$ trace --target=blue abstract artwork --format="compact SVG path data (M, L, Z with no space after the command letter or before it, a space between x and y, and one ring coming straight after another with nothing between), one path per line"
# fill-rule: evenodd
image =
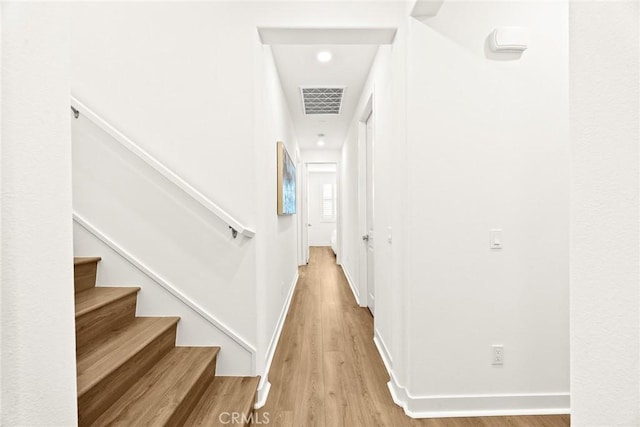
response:
M278 191L278 204L278 215L291 215L296 213L296 169L285 147L283 142L277 142L277 149Z

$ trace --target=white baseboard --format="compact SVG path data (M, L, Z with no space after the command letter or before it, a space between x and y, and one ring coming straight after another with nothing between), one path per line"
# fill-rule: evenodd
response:
M404 386L400 385L393 371L393 365L389 351L377 330L374 330L374 342L376 346L390 377L388 387L394 402L403 409L406 415L412 418L439 418L462 417L497 416L550 415L570 414L570 393L530 394L490 395L417 396L412 396Z
M407 389L399 384L392 372L388 387L395 403L403 409L406 415L412 418L484 417L491 416L557 415L570 414L570 393L530 394L478 395L428 396L412 396Z
M341 267L349 285L351 289L355 299L358 305L360 305L360 301L359 294L357 291L350 274L347 268L344 264L340 264L340 268Z
M258 409L265 405L267 400L271 385L267 378L280 337L290 306L294 292L298 282L299 276L297 270L294 279L291 285L277 323L276 328L272 336L266 355L266 359L265 370L261 377L257 392L257 400L255 405L255 409Z
M259 386L257 392L256 402L253 409L259 409L263 407L266 403L271 387L271 383L266 379L263 383L262 377ZM266 378L266 373L264 377Z
M374 329L374 342L382 359L386 369L391 377L392 368L393 364L393 360L387 346L384 342L377 329Z

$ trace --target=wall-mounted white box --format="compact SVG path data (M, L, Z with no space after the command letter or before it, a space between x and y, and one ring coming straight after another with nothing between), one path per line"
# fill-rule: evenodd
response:
M529 35L527 29L522 27L507 26L495 28L489 38L489 44L492 51L497 52L523 52L528 48L529 42Z

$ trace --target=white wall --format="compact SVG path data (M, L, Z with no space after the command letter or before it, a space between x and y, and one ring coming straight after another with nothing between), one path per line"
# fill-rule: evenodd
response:
M381 46L373 63L349 129L349 133L342 150L342 169L343 183L341 193L342 266L360 305L366 306L366 275L365 248L361 236L367 233L364 226L364 194L365 166L364 149L366 136L363 123L370 100L372 100L374 145L374 235L376 312L374 324L377 343L387 364L391 365L393 351L401 352L399 343L394 343L394 307L400 292L399 270L394 268L394 258L399 253L394 236L401 228L397 218L393 218L394 207L400 206L403 193L398 186L402 179L404 168L394 161L395 151L400 148L402 142L395 136L400 135L402 125L395 115L401 111L404 78L394 79L396 73L404 73L404 58L402 50L404 36L399 32L393 46ZM388 241L391 233L392 241Z
M334 163L338 164L341 159L341 151L335 150L301 150L301 158L302 162L307 163Z
M256 220L256 198L253 143L253 121L251 107L253 100L254 35L244 13L248 6L229 3L162 3L109 2L100 4L76 3L72 5L72 93L122 132L243 223L254 225Z
M374 229L376 314L374 318L374 340L392 379L391 384L403 385L408 382L409 357L407 335L409 322L406 308L409 298L405 276L407 267L406 246L406 231L407 199L406 114L407 22L400 24L393 45L381 46L371 69L342 150L342 227L342 267L361 306L366 306L366 259L363 253L365 249L361 237L365 232L365 200L364 196L365 166L365 141L366 135L364 122L370 101L374 117ZM403 404L396 394L394 398L397 404Z
M255 104L257 121L255 143L257 180L255 184L258 191L259 232L255 237L257 244L256 293L255 297L258 310L258 354L259 372L263 372L269 368L286 314L285 310L297 279L297 215L277 216L277 157L276 144L278 140L283 142L294 164L298 164L298 146L285 97L279 78L270 46L261 46L256 38L256 47L259 51L261 62L256 71L257 99ZM265 372L261 381L258 400L262 405L268 391L268 372ZM297 208L301 205L298 199Z
M253 111L247 107L253 104L254 90L253 73L257 36L241 17L246 7L229 4L111 3L97 4L73 3L71 29L72 93L100 116L241 222L257 230L257 202ZM253 346L257 346L255 286L256 276L256 242L242 237L233 240L226 226L132 156L105 139L104 135L83 124L82 117L74 125L74 209L129 252ZM226 372L224 359L220 373L250 374L254 367L244 366ZM110 268L106 262L101 265L102 271Z
M409 257L407 255L407 241L409 233L407 229L408 195L408 173L404 165L408 164L407 133L407 71L408 39L409 29L407 21L398 31L391 54L392 65L391 69L392 101L392 128L393 136L390 147L393 168L392 173L393 178L392 182L394 199L391 211L392 239L392 266L393 276L389 285L392 289L391 310L392 315L391 324L391 336L386 345L390 347L387 363L391 368L392 377L390 382L400 385L409 384L409 347L408 334L410 321L408 307L410 298L407 277Z
M2 350L3 352L2 339L3 334L0 326L0 423L2 419L2 399L4 392L2 388L3 381L2 374ZM2 160L0 160L0 242L2 242L2 200L3 200L2 195ZM0 82L2 81L2 14L3 8L0 4ZM2 283L3 259L3 253L2 246L0 243L0 283ZM0 319L3 319L2 314L2 292L0 289ZM2 159L2 135L0 130L0 159ZM2 107L0 104L0 123L2 123ZM2 84L0 83L0 101L2 98Z
M640 426L640 348L639 227L640 223L639 176L639 96L639 30L640 20L638 3L633 1L605 2L575 2L570 6L570 76L572 176L571 285L571 383L572 426Z
M565 412L569 405L569 213L568 60L568 5L562 2L445 2L436 17L410 22L408 68L408 253L410 380L405 389L413 397L409 410L424 414L481 414L491 410L516 413ZM486 37L499 25L523 26L530 31L530 48L518 59L502 58L486 51ZM505 345L505 365L491 366L491 347L494 343ZM489 229L503 229L503 250L489 250Z
M358 173L359 169L358 156L358 120L355 116L350 126L348 136L343 145L342 150L340 170L341 181L340 192L340 225L339 223L341 266L359 304L364 304L363 298L366 294L360 292L360 247L361 243L358 196Z
M380 49L342 151L342 194L343 266L358 293L362 294L360 242L363 206L358 200L364 164L358 145L363 139L362 125L357 122L369 96L373 93L375 162L376 294L375 339L392 377L391 388L394 398L412 417L550 412L566 412L569 405L569 302L568 297L569 243L568 32L568 6L560 2L445 2L437 16L420 21L409 19L407 27L401 25L393 45ZM502 60L484 49L487 36L497 25L521 25L530 29L532 46L519 60ZM498 252L488 250L490 228L504 228L505 248ZM507 363L499 368L491 365L490 345L504 344Z
M2 409L0 425L76 425L76 405L75 328L74 324L71 210L71 150L69 124L69 23L67 7L38 3L20 3L2 2L2 192L1 207L2 229Z

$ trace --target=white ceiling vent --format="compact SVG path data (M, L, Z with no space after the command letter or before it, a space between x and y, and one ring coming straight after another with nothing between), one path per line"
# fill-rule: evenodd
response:
M306 115L326 114L340 114L344 90L344 87L300 87L303 103L304 111Z

